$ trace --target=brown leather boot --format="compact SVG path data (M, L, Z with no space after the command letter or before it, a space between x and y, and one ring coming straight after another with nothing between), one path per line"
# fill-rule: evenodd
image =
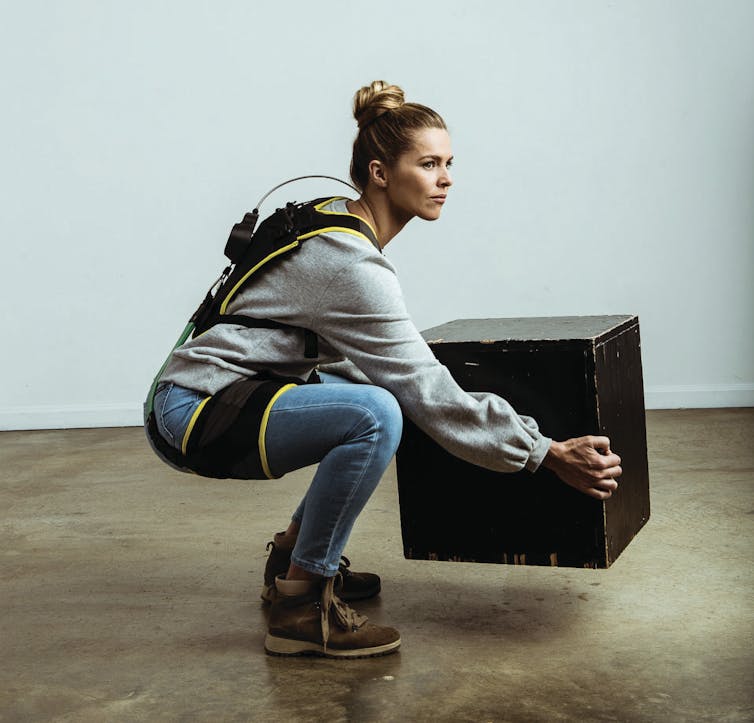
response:
M267 561L264 573L264 582L261 598L266 602L271 602L275 592L275 578L279 575L285 575L290 565L292 551L297 537L280 532L275 534L272 541L268 542L267 548L270 552ZM372 573L351 571L349 559L342 555L339 571L342 578L342 585L338 594L341 600L350 601L367 599L376 596L381 590L381 581L379 576Z
M269 631L265 639L265 649L268 654L285 656L296 655L316 655L333 658L359 658L385 655L395 652L400 646L400 635L394 628L374 625L344 603L335 593L336 578L325 578L321 581L311 581L305 593L290 595L285 593L286 581L281 577L276 578L276 589L269 615Z

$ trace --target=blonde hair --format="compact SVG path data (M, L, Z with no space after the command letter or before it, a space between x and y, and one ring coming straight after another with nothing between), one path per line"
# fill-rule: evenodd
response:
M350 174L352 181L362 191L366 188L369 177L369 163L373 160L378 160L391 167L402 154L411 148L415 131L427 128L447 129L445 123L438 113L423 105L405 102L403 89L379 79L358 90L354 96L353 113L359 128L353 147Z

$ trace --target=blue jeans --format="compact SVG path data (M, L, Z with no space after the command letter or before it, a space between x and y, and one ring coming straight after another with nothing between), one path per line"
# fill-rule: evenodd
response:
M293 521L301 526L292 554L292 561L309 572L330 577L337 572L343 550L356 519L376 487L397 449L402 434L402 414L396 399L386 390L375 386L351 383L333 375L320 373L323 384L303 384L282 394L271 408L266 430L266 453L271 471L278 477L302 467L320 463L304 498L292 516ZM158 387L154 405L158 428L165 439L178 449L193 412L206 396L171 384L163 384ZM250 437L249 444L256 444L257 440Z

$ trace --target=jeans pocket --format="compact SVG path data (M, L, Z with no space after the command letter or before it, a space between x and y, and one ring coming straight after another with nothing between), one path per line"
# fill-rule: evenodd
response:
M167 425L165 417L171 391L174 385L171 383L162 383L157 386L154 401L154 407L157 426L161 436L173 446L175 446L175 436Z

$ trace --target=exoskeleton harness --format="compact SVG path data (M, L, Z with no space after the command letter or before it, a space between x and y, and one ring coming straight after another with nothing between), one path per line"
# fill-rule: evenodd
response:
M174 350L191 338L195 338L215 325L228 323L253 328L293 328L279 321L229 313L229 306L238 293L278 261L296 252L304 242L322 233L343 232L359 236L380 248L374 232L362 219L352 214L327 211L323 208L340 197L321 198L307 203L289 203L265 219L255 231L259 207L272 190L260 200L256 208L233 227L224 252L230 261L191 318L153 382L144 406L145 427L150 444L159 457L176 469L216 478L261 479L275 477L266 459L265 432L270 410L280 395L302 382L300 378L284 378L266 372L242 379L204 399L192 416L179 450L166 441L158 431L154 408L154 399L158 384ZM318 355L316 333L305 328L304 358L316 359ZM256 438L257 444L249 443Z

